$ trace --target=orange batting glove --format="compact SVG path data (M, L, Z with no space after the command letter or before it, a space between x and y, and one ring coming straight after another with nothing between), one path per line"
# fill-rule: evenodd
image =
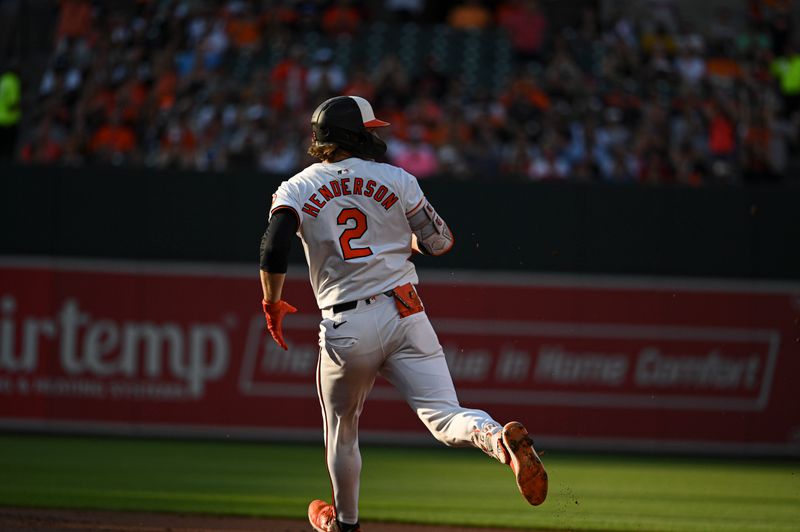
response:
M265 315L267 324L267 328L273 338L284 350L288 350L288 346L284 340L282 330L282 320L285 315L291 313L295 313L297 309L283 300L280 300L274 303L269 303L265 300L262 300L262 305Z

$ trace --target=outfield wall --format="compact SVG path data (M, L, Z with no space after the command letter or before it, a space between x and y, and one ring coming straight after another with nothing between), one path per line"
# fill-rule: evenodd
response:
M531 428L543 448L556 448L789 455L800 456L800 409L796 389L800 365L800 283L629 276L582 276L454 270L422 270L420 292L442 343L463 404L488 409L498 420L521 419ZM286 283L285 296L300 309L283 324L291 350L283 352L265 335L256 266L5 256L0 261L0 426L10 429L151 435L321 440L321 418L315 389L316 339L319 318L306 277L296 268ZM361 422L365 441L434 443L394 389L380 379L372 392Z
M489 175L485 180L467 182L444 179L422 181L423 189L454 231L458 245L447 255L438 259L420 258L416 262L425 269L457 269L532 272L709 277L739 279L800 279L800 186L752 188L732 187L687 188L577 183L528 183ZM126 168L82 169L0 166L0 254L245 263L255 263L269 201L281 178L252 172L210 173L147 171ZM293 261L302 262L300 246L294 246Z
M466 182L443 179L422 182L424 191L455 230L456 249L442 258L414 257L422 273L421 292L445 350L463 403L488 409L500 420L518 418L531 425L545 447L800 455L800 405L795 392L800 359L800 187L715 187L702 189L563 183L532 184L498 178ZM320 415L314 385L318 317L301 263L300 246L295 245L287 296L301 311L286 322L290 353L277 349L264 334L255 261L268 201L281 178L254 173L203 174L136 170L1 167L0 194L0 423L4 428L132 434L289 439L321 439ZM375 442L433 442L399 397L380 381L363 416L364 437Z

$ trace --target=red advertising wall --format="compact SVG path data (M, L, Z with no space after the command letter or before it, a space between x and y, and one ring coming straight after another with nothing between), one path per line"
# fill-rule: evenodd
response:
M420 293L444 348L462 403L489 411L499 421L518 419L527 424L543 447L556 447L800 454L800 285L688 280L514 275L460 272L421 272ZM283 293L300 310L283 323L290 351L282 351L265 333L256 268L7 258L0 261L0 426L8 429L73 430L118 433L321 439L321 419L314 383L319 315L304 275L291 276ZM376 382L360 424L365 439L385 441L433 441L398 394L384 381Z

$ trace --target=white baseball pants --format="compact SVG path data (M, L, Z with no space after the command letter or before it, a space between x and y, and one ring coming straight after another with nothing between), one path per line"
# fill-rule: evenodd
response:
M336 314L329 310L323 311L323 319L320 325L320 356L317 369L317 384L324 425L327 462L334 493L334 503L339 520L350 524L358 521L358 502L361 461L358 440L358 424L363 405L379 373L396 387L436 439L449 446L477 446L473 441L474 433L497 423L485 411L462 408L459 404L441 345L424 311L401 319L392 297L380 295L365 302L360 300L356 308Z

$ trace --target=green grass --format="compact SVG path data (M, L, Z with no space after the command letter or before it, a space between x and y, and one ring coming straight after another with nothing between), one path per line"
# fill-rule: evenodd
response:
M384 521L503 526L528 529L673 531L775 531L800 529L800 461L774 461L574 455L554 452L545 457L551 481L549 499L538 508L528 506L517 492L509 471L472 449L408 449L365 447L361 503L361 522ZM310 499L329 497L330 488L320 446L4 435L0 437L0 505L212 513L303 518Z

